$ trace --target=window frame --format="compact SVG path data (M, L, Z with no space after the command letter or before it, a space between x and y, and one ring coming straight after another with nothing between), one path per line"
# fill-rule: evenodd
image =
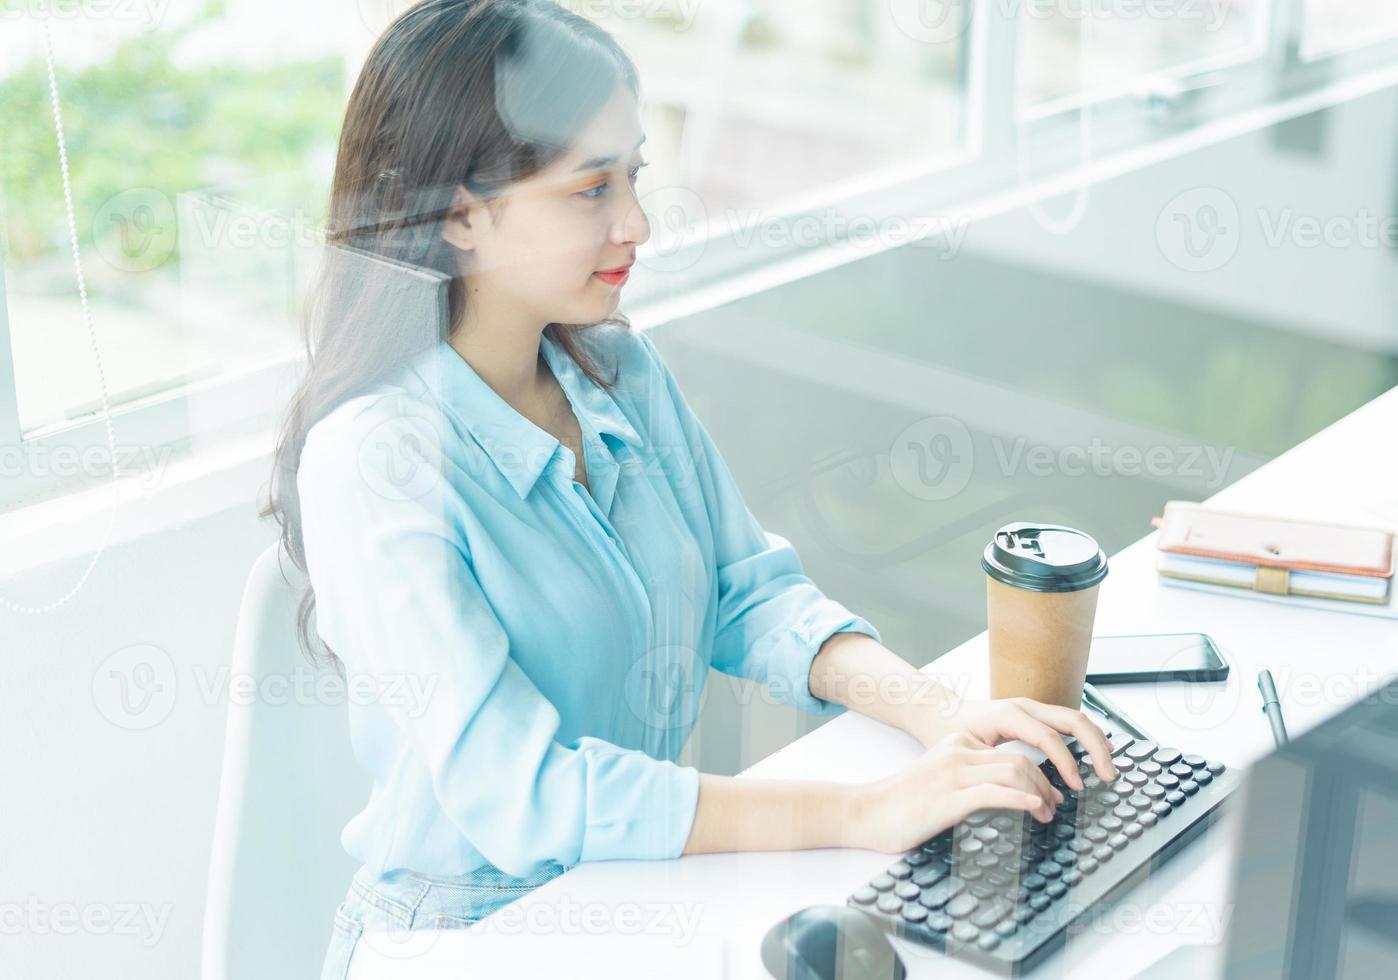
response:
M1308 61L1301 58L1304 0L1270 0L1265 55L1232 72L1230 83L1189 89L1196 75L1175 78L1189 94L1183 109L1171 117L1151 118L1138 99L1123 96L1082 104L1032 121L1033 155L1041 175L1018 173L1018 144L1031 130L1016 113L1015 55L1019 26L1013 19L981 15L1004 7L996 0L976 0L962 11L970 21L962 35L963 149L857 175L782 203L763 218L790 222L832 208L847 217L970 223L1286 119L1398 85L1398 36ZM765 248L754 262L754 249L706 228L664 263L679 270L652 272L645 263L650 245L644 246L624 311L642 328L896 247L918 247L935 242L876 243L873 250L847 241L823 242L814 249L788 243ZM129 446L147 452L188 449L227 433L253 431L273 425L302 368L299 351L111 407L118 452ZM5 259L0 251L0 462L23 458L26 450L78 454L107 447L106 426L100 412L26 433L21 430L5 287ZM0 473L0 512L109 479L111 474L11 473L7 464ZM1093 114L1092 157L1086 168L1079 163L1079 125L1086 105Z

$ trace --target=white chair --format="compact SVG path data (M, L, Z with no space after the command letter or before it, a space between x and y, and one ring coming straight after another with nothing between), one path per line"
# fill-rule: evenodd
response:
M356 765L350 746L344 690L330 668L313 668L298 646L295 623L301 575L275 544L258 557L250 572L240 606L230 679L226 739L205 909L201 963L203 980L301 980L318 975L331 933L335 908L344 898L356 866L340 847L340 831L367 799L370 778ZM319 676L337 682L330 697L299 696L295 680ZM255 696L240 698L238 692L250 677L256 685Z

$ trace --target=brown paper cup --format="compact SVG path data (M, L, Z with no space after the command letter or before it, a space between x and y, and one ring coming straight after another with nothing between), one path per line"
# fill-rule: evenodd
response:
M1036 592L1015 588L987 576L987 600L990 688L992 698L1026 697L1042 702L1080 709L1100 585L1072 592Z

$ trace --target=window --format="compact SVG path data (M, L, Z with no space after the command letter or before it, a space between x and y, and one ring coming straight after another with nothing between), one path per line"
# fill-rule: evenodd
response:
M1391 0L1305 0L1303 58L1311 59L1398 36L1398 5Z
M277 31L267 30L269 4L181 2L165 5L164 18L154 22L116 12L149 5L100 5L83 16L55 17L53 35L78 237L94 326L101 342L107 386L114 406L259 363L292 350L299 252L313 231L325 192L345 89L345 63L331 35L315 28L326 3L275 6ZM37 17L7 17L0 39L0 107L0 174L8 313L18 420L24 433L77 423L100 409L99 387L77 291L43 49L43 26Z

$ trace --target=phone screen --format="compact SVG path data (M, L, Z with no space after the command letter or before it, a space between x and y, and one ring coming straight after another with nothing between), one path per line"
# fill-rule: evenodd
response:
M1092 639L1088 669L1088 681L1107 682L1114 680L1186 679L1206 680L1220 679L1227 674L1227 666L1209 637L1201 633L1184 633L1131 636L1099 636Z

